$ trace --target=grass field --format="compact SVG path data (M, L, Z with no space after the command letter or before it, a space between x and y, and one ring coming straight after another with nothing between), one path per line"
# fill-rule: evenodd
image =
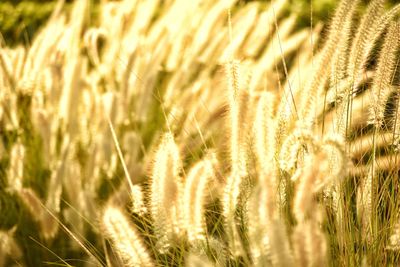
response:
M400 263L399 150L400 143L399 104L400 4L390 4L383 0L341 0L329 17L314 15L317 5L300 12L291 12L295 4L288 0L263 1L207 0L191 0L101 1L94 7L89 0L74 0L67 9L63 0L57 2L48 20L29 43L0 42L0 266L396 266ZM300 28L299 15L308 17Z

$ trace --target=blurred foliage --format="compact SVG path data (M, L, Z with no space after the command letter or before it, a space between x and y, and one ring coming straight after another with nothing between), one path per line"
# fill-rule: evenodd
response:
M50 15L56 3L56 0L26 0L22 1L14 0L2 0L0 4L0 32L8 45L14 45L17 43L29 43L34 34L47 19ZM324 21L331 16L336 4L340 1L336 0L289 0L288 12L293 12L299 15L298 27L308 27L311 23L310 16L312 11L313 17L313 23L317 23L319 21ZM67 6L73 1L71 0L66 0ZM239 0L239 2L248 2L252 0ZM389 2L394 3L399 0L390 0ZM269 2L272 0L260 0L264 2ZM94 0L93 2L95 3L100 1ZM367 0L363 2L368 2Z
M289 0L290 4L289 11L299 14L298 27L307 27L311 25L311 15L312 13L313 23L320 21L326 21L328 18L332 17L332 13L338 2L337 0ZM312 1L312 6L311 4Z
M2 0L0 4L0 32L8 45L13 45L17 43L29 43L35 33L46 20L47 20L56 4L56 0L27 0L23 1L13 0ZM301 14L301 19L299 22L299 27L309 26L310 8L309 0L289 0L290 4L288 8L288 12L295 12ZM337 0L313 0L314 18L317 21L329 17L329 14L334 7ZM71 1L66 0L68 5Z
M3 1L0 4L0 31L7 44L11 45L17 42L28 42L37 30L46 20L50 16L51 12L55 6L56 1Z
M310 19L312 13L313 22L314 24L320 21L328 22L333 15L335 8L340 1L341 0L289 0L290 4L288 8L288 12L293 12L298 14L299 18L298 23L298 27L308 27L312 24ZM387 0L387 6L390 7L399 2L399 0ZM361 0L363 9L371 0Z

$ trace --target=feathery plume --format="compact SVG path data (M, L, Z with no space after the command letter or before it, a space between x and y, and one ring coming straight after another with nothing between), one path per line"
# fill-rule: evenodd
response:
M276 204L275 199L278 193L275 187L271 185L270 177L267 175L263 177L259 177L258 182L254 188L248 203L248 222L247 220L250 250L255 266L264 266L271 256L271 245L270 240L271 230L271 226L275 220L277 220Z
M140 236L135 228L131 224L126 216L117 208L111 206L107 206L104 212L102 219L102 223L107 234L111 239L115 248L117 253L122 257L125 262L126 266L155 266L155 265L143 243Z
M22 181L24 173L24 160L26 152L25 153L26 149L24 145L20 143L16 143L13 147L11 151L10 158L10 165L9 167L7 177L8 175L8 183L13 189L18 190L22 188Z
M310 194L310 192L315 192L316 186L318 184L324 179L324 172L327 171L328 165L326 155L322 153L319 153L315 155L308 155L307 164L302 168L298 169L298 177L299 183L296 192L294 200L294 206L293 208L295 216L298 222L303 222L310 214L313 202L313 194Z
M151 214L154 221L155 230L160 242L159 246L166 247L171 245L178 235L182 234L180 224L181 220L180 199L179 195L182 194L183 183L180 174L182 166L178 147L176 146L172 133L166 133L163 137L160 145L155 155L154 164L151 179L151 199L150 203L151 209Z
M365 60L366 54L366 48L367 44L370 39L371 35L374 33L376 28L378 27L377 20L381 15L383 10L384 2L387 0L372 0L367 9L363 17L359 27L350 52L349 65L348 72L355 81L359 73L364 67L362 64Z
M147 213L147 208L145 204L143 191L140 185L134 185L132 189L131 198L132 203L131 210L131 211L140 215L143 215Z
M226 72L228 80L228 93L230 124L230 143L231 171L230 175L227 177L222 201L223 205L223 214L225 218L228 236L233 253L236 256L240 255L243 251L235 219L235 215L238 204L241 189L242 179L247 173L246 163L245 144L243 141L243 130L240 121L242 114L240 114L240 98L242 94L241 89L241 84L239 66L238 62L232 60L226 64Z
M391 90L391 83L395 72L396 64L396 54L398 51L400 35L400 28L398 24L393 23L389 28L387 35L386 35L382 50L379 58L375 76L373 84L371 90L372 104L370 107L370 123L374 125L376 128L380 128L383 123L386 104L388 98L392 92Z
M182 198L184 218L183 222L186 229L189 242L193 242L199 240L205 240L206 229L205 226L204 210L206 202L206 198L210 193L210 186L212 186L212 178L214 178L213 163L215 160L215 156L211 155L198 163L190 170L186 179L183 196Z
M356 6L360 0L342 0L336 10L335 15L332 21L329 31L328 39L318 57L318 62L315 73L313 73L312 77L305 87L303 92L308 92L303 95L300 105L301 114L301 119L306 128L310 128L314 121L316 106L323 94L322 93L325 87L325 84L329 77L329 68L325 68L331 64L336 50L336 46L341 37L341 24L346 19L352 19L346 16L352 10L352 6Z
M269 172L273 173L275 166L274 162L275 152L274 136L275 136L274 122L273 111L275 99L274 95L270 93L266 92L262 93L258 101L255 118L253 129L257 157L259 166L259 170L264 174Z

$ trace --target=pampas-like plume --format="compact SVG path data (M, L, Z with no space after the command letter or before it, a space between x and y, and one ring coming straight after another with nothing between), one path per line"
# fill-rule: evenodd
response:
M353 22L352 18L354 17L356 10L356 5L352 5L350 10L343 22L343 30L338 33L342 36L339 41L337 51L332 63L332 68L330 80L330 87L326 93L325 98L329 104L335 101L339 105L336 114L337 116L335 128L335 132L345 136L346 130L347 129L349 113L347 111L348 106L352 95L351 92L353 88L352 83L346 76L349 47L351 43L352 26ZM326 105L320 107L325 111Z
M107 234L111 239L118 255L125 261L126 266L144 266L142 267L151 266L155 266L152 259L144 245L139 234L135 228L131 224L128 219L123 213L120 209L111 206L107 206L103 214L102 221L103 226Z
M326 178L325 175L328 171L329 163L326 153L320 152L314 155L309 155L308 162L304 168L300 169L301 173L299 176L299 184L295 195L293 208L295 217L298 223L292 235L293 243L294 253L298 266L326 266L326 241L319 227L318 210L315 210L316 206L313 193L318 189L318 185Z
M96 66L100 66L100 55L98 47L98 41L102 38L103 38L107 36L107 32L103 29L99 28L99 29L95 28L91 28L86 31L83 40L84 44L86 47L88 51L88 55L91 60Z
M324 173L328 168L328 162L325 154L321 153L316 154L318 155L308 155L307 164L303 168L297 169L300 173L298 177L299 183L295 196L294 201L294 208L293 208L295 216L298 222L303 222L307 217L310 214L313 202L313 194L309 193L315 191L315 186L319 184L324 177Z
M151 180L151 214L154 221L155 230L160 242L159 245L162 247L166 247L171 246L176 237L181 234L182 227L179 224L181 221L180 199L178 195L182 193L183 182L180 176L181 167L182 169L179 150L175 142L171 133L166 133L163 137L160 145L155 155L153 170Z
M237 173L241 176L245 175L246 171L245 161L243 147L240 142L241 140L243 129L241 129L240 120L240 113L239 115L240 107L241 85L239 62L232 60L226 64L226 73L228 81L228 93L230 125L230 152L232 173Z
M296 226L292 236L294 255L296 262L296 266L306 267L309 266L327 266L327 246L325 237L321 231L317 221L314 220L312 221L303 222Z
M351 19L346 15L352 10L352 6L357 5L358 1L348 0L343 0L337 9L331 25L328 39L323 49L319 55L318 62L315 73L313 74L311 79L307 84L303 92L308 92L301 95L303 96L300 100L300 107L302 124L304 124L306 128L310 128L314 121L316 107L318 104L323 94L322 93L325 87L325 84L329 77L329 68L325 68L331 64L336 50L336 46L341 37L341 24L346 18Z
M3 52L5 51L0 51L0 65L3 71L4 78L9 84L11 88L11 89L15 90L15 80L10 70L11 68L10 64L10 60L7 57L6 53Z
M336 181L334 180L340 178L345 175L345 171L348 165L345 149L345 143L342 137L343 136L330 134L326 136L322 142L321 147L321 151L326 155L328 163L328 169L327 174L324 180L325 182L329 182Z
M147 208L145 205L144 199L144 195L142 189L140 185L134 185L132 189L131 200L132 200L132 204L131 211L140 215L143 215L147 213Z
M22 255L23 255L22 251L20 247L13 236L16 230L16 227L13 227L11 230L7 231L0 231L0 265L1 267L6 266L5 264L7 261L7 255L14 259L17 262L19 262Z
M67 42L68 42L68 47L66 55L68 59L64 72L64 81L60 104L60 115L66 125L74 132L76 127L76 118L78 118L77 110L74 105L80 96L80 78L86 64L79 56L80 36L82 34L84 21L86 17L85 14L89 5L89 1L85 0L76 1L72 12L72 16L77 19L71 20L70 29Z
M239 236L238 227L235 217L238 200L240 192L241 181L242 177L241 177L236 173L232 173L227 179L227 183L224 189L224 195L222 200L223 202L223 214L225 218L225 225L231 251L234 256L242 255L243 249L241 241Z
M275 152L275 127L274 123L273 112L275 97L272 93L265 92L261 95L257 106L253 130L257 160L258 160L259 170L264 175L269 172L274 173L275 166L274 162Z
M22 188L22 182L24 171L23 162L24 164L25 152L25 146L20 143L16 143L13 147L11 151L10 160L10 167L8 173L8 182L11 187L16 190L18 190Z
M373 0L369 5L367 11L363 17L359 28L355 38L351 49L350 54L348 73L356 79L360 71L364 68L363 64L367 55L366 51L366 47L369 41L372 34L374 34L375 29L379 26L377 20L380 16L383 10L383 7L385 0Z
M183 220L186 230L189 242L193 242L199 240L205 240L206 229L205 226L204 209L206 198L210 193L210 187L214 176L213 165L216 156L212 155L196 164L189 172L188 176L187 176L182 200L183 206L183 214L184 220Z
M309 149L314 149L317 145L317 141L310 131L300 129L296 129L291 135L287 137L282 145L280 152L279 159L280 168L284 170L289 172L293 172L298 167L298 162L302 152L304 153L306 147Z
M373 212L373 178L371 170L369 170L365 177L362 177L360 186L357 191L357 214L359 222L361 226L364 241L371 241L371 233L370 228L372 220Z
M59 227L59 223L53 216L50 211L42 202L34 191L28 188L23 188L17 191L17 192L22 201L30 212L34 220L39 224L41 231L42 236L47 240L54 238L58 232Z
M285 225L279 220L273 220L269 231L270 233L269 238L270 236L271 259L273 266L279 266L286 267L295 266L294 263L291 249L289 243L289 239L287 235Z
M376 128L380 128L383 123L385 109L387 100L391 93L391 84L393 77L395 73L396 63L396 54L398 50L399 45L400 33L400 29L399 25L394 23L389 28L380 56L373 84L371 90L372 104L370 107L370 123L374 125Z
M228 93L230 124L230 146L231 168L231 173L226 180L222 202L223 202L223 214L226 220L227 232L233 254L236 256L240 255L243 251L240 240L238 231L235 220L235 214L238 204L242 179L247 173L246 165L245 144L243 141L243 133L244 129L241 128L240 117L241 117L240 110L241 83L238 62L231 60L226 66L226 70L228 81Z
M250 249L253 261L256 266L263 266L271 258L271 245L270 241L271 231L271 225L275 219L277 220L276 204L275 199L277 195L276 187L272 186L268 175L263 177L259 177L258 183L253 190L251 197L248 204L248 230Z
M351 41L352 26L353 22L352 19L355 14L356 10L356 6L351 6L352 10L348 13L343 23L343 30L340 32L341 36L340 40L337 46L338 48L336 52L336 55L332 63L332 70L330 82L330 88L335 90L335 97L341 98L346 96L346 91L338 89L338 85L341 85L342 81L346 76L346 68L347 64L348 56L349 45ZM350 86L345 86L344 89L346 89Z

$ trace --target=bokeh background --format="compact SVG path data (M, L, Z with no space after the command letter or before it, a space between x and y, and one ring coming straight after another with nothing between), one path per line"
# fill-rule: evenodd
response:
M25 0L21 1L15 0L0 0L0 32L5 42L10 46L23 43L28 44L41 25L47 20L56 4L57 0ZM310 25L310 14L312 9L314 23L331 17L333 11L339 0L291 0L287 8L287 12L295 13L299 15L299 19L297 23L297 27L302 28ZM96 4L103 0L92 0L92 16L96 18ZM67 9L71 6L72 0L65 0ZM238 0L238 4L251 1L253 0ZM390 0L389 2L393 4L399 0ZM362 0L366 3L370 1ZM263 0L269 2L272 0Z
M47 20L56 4L57 0L27 0L23 1L11 0L0 0L0 32L7 45L14 45L23 43L28 44L41 25ZM329 17L338 0L292 0L290 4L287 7L287 12L294 12L300 14L300 18L298 22L298 27L302 27L310 25L310 3L312 1L313 11L313 18L315 22L325 18ZM102 0L92 0L93 8L93 16L96 17L96 4ZM71 0L66 0L66 9L71 6ZM239 0L238 5L247 1L245 0ZM270 2L270 0L265 0L266 2Z

